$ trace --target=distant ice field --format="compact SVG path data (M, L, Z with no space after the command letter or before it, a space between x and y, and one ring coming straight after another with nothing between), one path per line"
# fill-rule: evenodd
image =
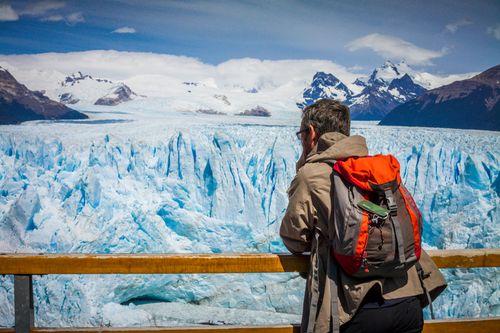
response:
M162 253L279 252L286 252L278 234L279 225L287 204L286 190L295 173L295 163L300 153L300 145L295 137L300 121L300 114L291 112L267 118L170 112L159 105L149 108L133 101L125 107L93 107L83 110L90 120L29 122L13 126L0 126L0 252ZM57 276L35 277L36 325L49 326L257 324L300 322L304 280L295 274L233 274L229 275L96 276ZM499 186L500 132L379 126L374 122L352 122L353 134L363 135L367 140L371 153L392 153L399 159L405 184L414 195L425 219L424 240L426 249L500 247ZM446 270L450 287L434 304L439 318L500 315L499 269ZM11 277L1 277L0 282L0 326L13 326L13 286Z

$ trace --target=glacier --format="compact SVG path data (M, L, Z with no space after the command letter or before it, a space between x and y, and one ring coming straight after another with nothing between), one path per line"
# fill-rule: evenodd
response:
M295 163L300 153L300 145L294 135L300 120L219 117L183 115L158 116L139 107L135 110L95 107L88 121L43 121L0 127L0 252L91 253L211 253L234 252L287 252L278 235L279 224L287 205L286 190L295 173ZM287 323L300 321L304 280L296 274L230 274L226 275L34 276L36 324L42 326L105 326ZM353 122L353 133L365 136L371 153L392 153L399 159L405 184L414 196L424 218L424 242L427 249L499 247L500 137L498 132L376 126L374 122ZM438 318L500 315L499 269L454 270L444 270L450 286L434 304ZM11 276L0 277L0 326L13 326L13 280Z

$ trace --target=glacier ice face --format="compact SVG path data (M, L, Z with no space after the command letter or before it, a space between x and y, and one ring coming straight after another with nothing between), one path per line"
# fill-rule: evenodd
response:
M295 162L301 152L292 126L271 126L260 124L211 124L187 126L176 125L153 131L134 122L125 124L105 124L94 134L88 134L92 125L46 124L0 127L0 252L156 253L229 252L286 252L278 234L279 223L287 204L286 190L295 173ZM90 276L57 276L35 277L36 323L45 326L130 325L160 324L170 325L202 323L208 319L202 315L187 316L197 306L221 323L248 323L253 318L268 317L267 322L278 323L300 320L304 282L296 274L249 274L234 275ZM394 153L400 162L405 183L414 195L425 219L424 238L427 248L460 248L499 247L500 241L498 217L500 136L494 132L386 127L354 122L354 133L366 136L371 153ZM499 315L498 269L464 270L446 271L451 285L435 306L439 317L450 317ZM0 285L0 326L13 325L12 277L2 277ZM231 309L245 310L239 317ZM466 298L469 303L467 307L461 306Z

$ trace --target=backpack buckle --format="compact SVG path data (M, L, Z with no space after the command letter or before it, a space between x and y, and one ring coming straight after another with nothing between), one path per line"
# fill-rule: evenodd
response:
M387 202L388 207L391 216L396 216L397 214L397 205L394 198L392 191L390 188L389 188L384 191Z
M376 227L379 227L383 225L387 218L380 217L379 215L373 214L370 221L370 224Z

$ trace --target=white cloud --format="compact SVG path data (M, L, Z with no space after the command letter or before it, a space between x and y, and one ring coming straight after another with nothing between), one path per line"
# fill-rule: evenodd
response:
M48 22L57 22L65 20L63 19L65 18L61 15L60 15L56 14L58 15L53 15L46 17L42 18L41 21Z
M74 25L78 23L85 22L85 20L82 14L83 13L78 12L77 13L73 13L69 15L65 16L58 14L51 15L46 17L42 17L40 20L44 22L59 22L63 21L67 23L66 24L70 25Z
M45 14L50 11L62 8L66 6L66 4L64 1L46 0L42 1L30 3L27 6L21 13L23 15L37 16L41 16Z
M500 40L500 23L497 23L496 26L492 26L487 28L487 33L492 35L495 39Z
M446 52L445 48L439 51L422 48L400 38L388 35L374 33L356 39L349 42L346 46L349 51L354 51L367 48L372 50L384 58L395 60L406 60L407 64L418 65L432 65L432 59L444 56Z
M113 31L112 32L112 33L127 34L131 34L136 33L136 29L134 28L125 26L117 29Z
M71 25L77 24L78 23L85 22L85 19L82 13L80 12L77 12L70 14L67 16L66 17L66 22Z
M452 22L450 23L445 26L446 31L451 32L449 33L454 33L461 27L465 26L470 25L473 23L470 19L465 18L454 22Z
M0 4L0 21L16 21L19 19L19 15L16 12L12 7L11 5L7 4Z
M74 25L78 23L85 22L85 18L81 12L76 12L66 15L53 12L66 6L66 1L50 0L43 0L45 1L30 2L25 8L19 12L19 15L23 15L37 17L40 21L47 22L58 22L63 21L70 25ZM1 4L0 8L2 8Z
M27 55L0 55L0 63L5 64L7 68L18 68L12 72L23 82L22 70L26 70L28 80L34 69L41 72L57 72L66 75L77 71L94 76L118 81L133 82L142 80L144 86L140 86L148 96L148 90L167 89L164 85L160 86L153 81L157 77L161 82L170 80L179 84L185 81L194 82L203 82L219 87L233 87L245 89L257 88L272 89L296 89L299 95L308 81L310 82L314 74L318 71L333 73L350 87L357 88L351 84L359 75L351 72L343 66L327 60L262 60L251 58L234 59L215 65L204 63L197 59L190 57L140 52L127 52L98 50L94 51L59 53L50 53ZM40 77L39 81L44 82L45 78ZM42 85L33 88L41 89Z

